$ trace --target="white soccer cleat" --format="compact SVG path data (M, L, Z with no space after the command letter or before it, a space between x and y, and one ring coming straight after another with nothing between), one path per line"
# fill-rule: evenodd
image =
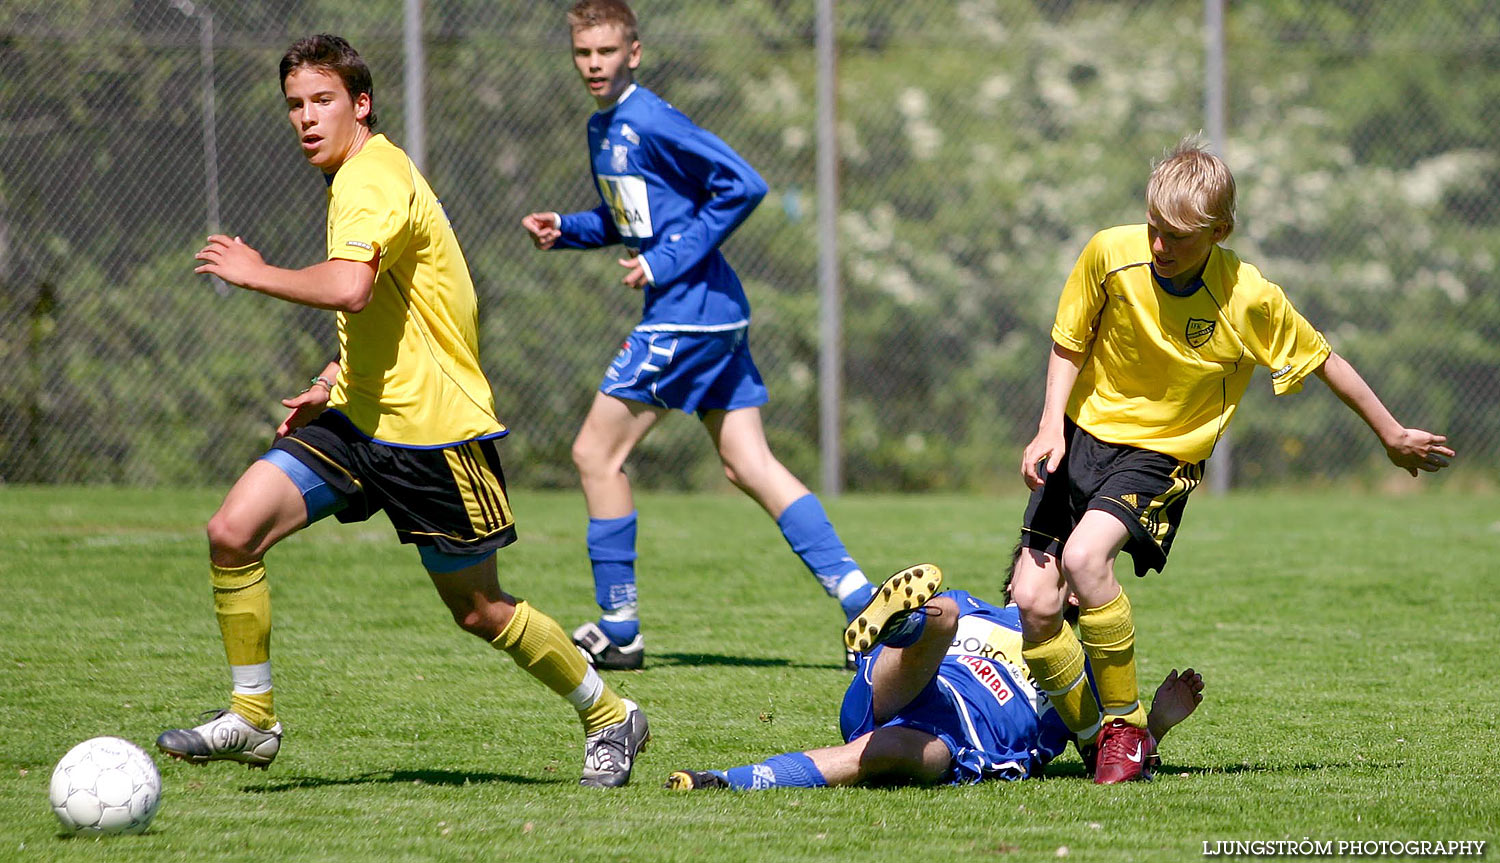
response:
M163 732L156 741L158 749L174 758L196 764L219 760L237 761L251 767L265 769L275 758L279 750L283 729L279 721L270 730L262 729L230 710L217 710L202 714L211 717L208 722L189 729L173 729Z

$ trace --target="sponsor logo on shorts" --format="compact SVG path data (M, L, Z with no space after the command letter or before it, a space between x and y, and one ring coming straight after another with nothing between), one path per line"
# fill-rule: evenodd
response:
M1288 374L1292 371L1293 366L1289 363L1278 369L1273 371L1271 374L1272 379L1276 380Z
M356 247L368 251L373 251L373 245L366 242L355 240L346 240L346 246Z
M1210 320L1191 318L1187 322L1185 334L1188 344L1194 348L1201 348L1211 339L1216 328L1216 323Z

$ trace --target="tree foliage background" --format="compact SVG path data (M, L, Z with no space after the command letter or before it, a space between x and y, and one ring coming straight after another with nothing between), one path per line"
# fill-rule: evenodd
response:
M211 70L220 224L284 266L320 259L325 188L287 134L275 64L293 37L323 31L346 34L373 66L380 129L403 143L401 1L278 0L252 4L150 0L7 0L0 8L0 474L6 482L222 483L264 450L281 406L335 351L331 315L216 286L190 272L207 227L203 75ZM1202 5L1198 0L935 0L838 3L841 274L844 286L845 390L841 416L849 488L902 490L1013 488L1018 450L1035 428L1055 297L1075 256L1094 229L1140 219L1149 161L1204 124ZM1500 477L1500 297L1494 281L1500 234L1500 7L1482 0L1323 0L1227 4L1228 134L1223 148L1240 185L1240 228L1227 244L1261 267L1364 373L1404 422L1450 433L1462 457L1450 480L1489 484ZM575 483L567 450L606 364L638 315L640 298L619 286L612 251L535 253L517 225L526 211L591 207L583 127L592 106L570 66L562 4L431 0L425 6L427 174L456 224L482 297L483 357L511 435L504 452L512 481L541 487ZM752 296L752 345L773 394L766 416L774 450L804 479L817 475L814 4L809 0L638 0L646 58L638 78L741 151L769 181L771 194L725 249ZM1369 481L1392 473L1366 429L1316 381L1303 394L1275 400L1260 379L1233 427L1235 482ZM644 485L695 489L723 482L698 424L679 417L654 431L629 468ZM201 45L206 13L212 15L212 70Z

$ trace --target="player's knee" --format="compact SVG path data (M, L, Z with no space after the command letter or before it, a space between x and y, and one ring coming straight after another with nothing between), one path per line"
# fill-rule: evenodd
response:
M606 450L581 437L573 443L570 454L575 467L581 475L587 477L611 475L619 470L619 465L613 465Z
M493 640L499 633L499 628L495 627L491 618L483 609L471 605L451 609L454 621L460 629L470 634L488 641Z
M1024 617L1040 623L1060 617L1062 612L1062 593L1056 586L1042 583L1038 580L1019 580L1011 585L1011 595Z
M1060 565L1070 582L1093 582L1113 577L1113 557L1100 548L1084 545L1070 544L1064 547L1060 559Z
M258 537L255 528L221 509L209 520L206 530L211 559L216 565L229 567L245 565L254 561Z

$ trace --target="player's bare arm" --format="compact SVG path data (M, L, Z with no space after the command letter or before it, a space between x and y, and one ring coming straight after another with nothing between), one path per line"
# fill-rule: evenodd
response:
M285 269L266 264L259 252L238 237L211 235L208 244L195 255L195 259L202 262L193 272L218 276L228 283L287 301L322 309L354 313L363 309L371 297L378 270L378 257L366 262L332 259L301 269Z
M1043 413L1039 425L1038 433L1022 452L1021 475L1028 488L1034 490L1045 484L1045 475L1053 472L1067 450L1063 430L1067 402L1082 367L1084 355L1053 343L1049 357Z
M1375 432L1384 447L1391 462L1416 477L1419 471L1435 472L1447 466L1457 453L1446 445L1447 437L1420 429L1404 427L1392 414L1350 363L1336 353L1331 353L1315 374Z
M528 214L521 221L522 227L528 232L535 247L544 251L552 248L561 235L559 214L555 212L537 212Z

